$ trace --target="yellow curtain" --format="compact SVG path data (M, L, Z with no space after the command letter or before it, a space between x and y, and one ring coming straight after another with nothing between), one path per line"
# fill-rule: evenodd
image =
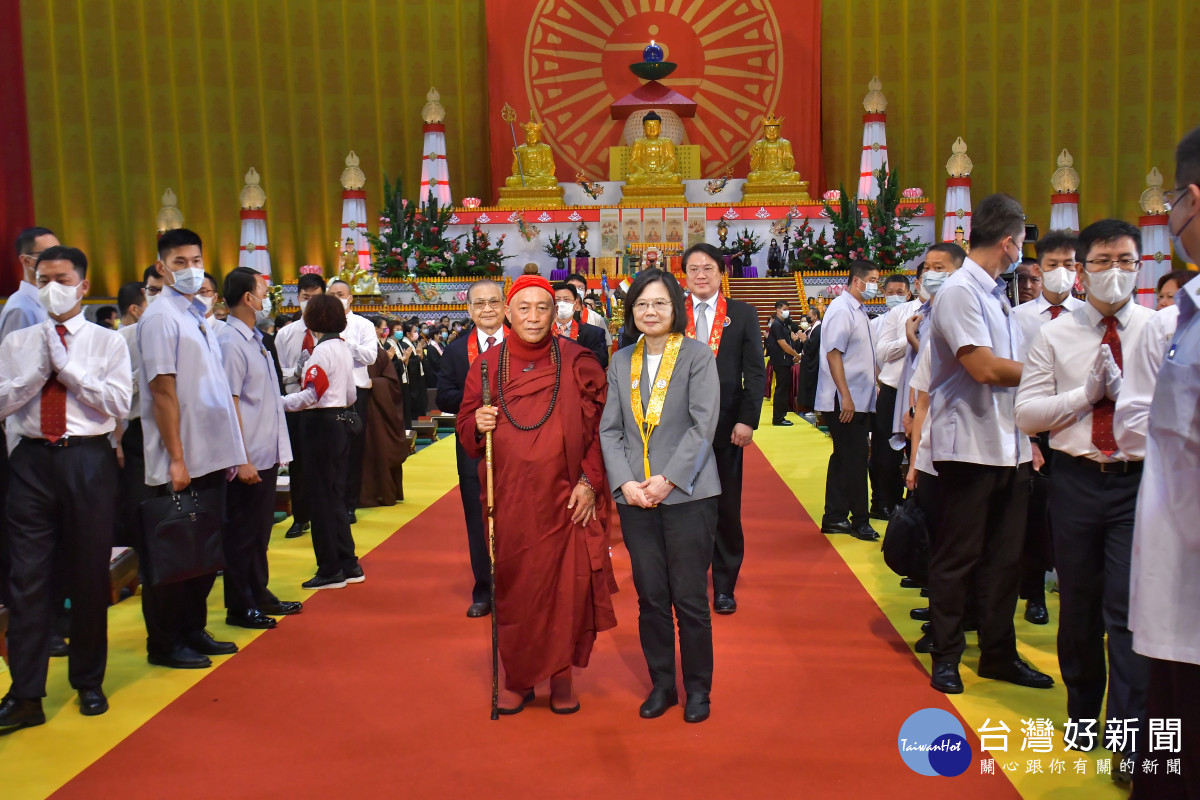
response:
M922 186L940 210L944 199L947 160L956 137L963 136L975 165L972 190L974 202L995 191L1008 192L1023 202L1030 221L1047 231L1055 159L1064 147L1072 153L1080 179L1080 224L1111 216L1135 221L1140 212L1137 202L1151 167L1158 166L1169 183L1174 173L1174 147L1181 136L1200 122L1189 80L1195 77L1185 66L1200 63L1195 0L1012 0L969 3L953 0L829 0L823 6L822 41L823 149L829 184L856 184L861 151L862 101L872 74L880 76L887 99L887 132L890 163L906 186Z
M155 220L164 188L174 189L187 224L204 238L209 269L220 276L236 265L240 231L238 196L248 167L257 168L267 195L268 235L276 278L295 278L301 264L333 265L341 211L339 176L348 150L355 149L367 176L368 212L373 216L382 205L382 177L402 172L406 193L416 196L423 145L421 111L429 87L437 86L446 110L449 169L455 197L488 194L484 2L473 0L23 0L21 8L37 223L54 228L65 243L83 248L92 263L93 294L113 294L154 260Z

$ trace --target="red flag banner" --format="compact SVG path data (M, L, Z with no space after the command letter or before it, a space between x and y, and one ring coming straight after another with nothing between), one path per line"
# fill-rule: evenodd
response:
M749 148L762 134L762 116L772 113L784 118L781 134L792 142L797 168L813 193L824 185L820 128L820 0L487 0L489 124L493 188L501 187L512 166L513 133L500 114L506 102L516 110L519 124L531 117L542 124L542 139L553 148L560 182L572 182L579 172L596 181L609 179L608 147L623 144L625 120L612 118L611 106L644 84L629 69L652 38L664 48L664 60L679 66L660 83L697 103L695 117L683 119L683 142L700 146L702 178L716 178L729 168L736 179L749 172Z

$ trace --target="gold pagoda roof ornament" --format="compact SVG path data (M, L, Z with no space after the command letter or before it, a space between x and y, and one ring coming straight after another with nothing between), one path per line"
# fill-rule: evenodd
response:
M352 149L345 160L346 167L341 174L340 180L342 185L345 190L361 190L365 184L365 175L359 167L360 160Z
M443 122L445 118L445 109L440 102L440 95L436 88L431 88L427 94L427 103L423 106L422 115L424 122L428 124L439 124Z
M946 163L947 173L953 178L962 178L969 177L973 169L973 162L967 155L967 146L962 137L958 137L952 145L952 155Z
M882 92L882 84L878 76L874 76L869 83L869 92L865 97L863 103L864 108L867 113L885 113L887 106L887 100L885 96Z
M1165 195L1162 189L1163 181L1163 176L1155 166L1146 177L1148 188L1140 195L1139 204L1145 214L1150 215L1159 215L1168 213Z
M251 167L245 177L245 185L241 191L239 197L241 208L249 210L261 210L265 204L266 198L265 192L260 185L260 177L255 168Z
M1073 158L1068 150L1064 148L1057 158L1058 169L1053 173L1051 181L1054 191L1059 194L1073 194L1078 193L1080 182L1080 176L1073 168Z
M156 218L158 232L182 228L184 223L184 218L181 212L177 207L177 198L172 189L167 188L162 197L162 206Z

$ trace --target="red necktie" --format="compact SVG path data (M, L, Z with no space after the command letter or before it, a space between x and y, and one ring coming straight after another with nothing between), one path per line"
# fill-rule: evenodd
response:
M314 348L315 344L311 331L306 330L302 345L302 352L305 352L311 355Z
M1054 305L1049 308L1052 320L1057 319L1063 310L1061 306Z
M1093 408L1093 423L1092 442L1106 456L1112 456L1118 449L1113 432L1113 421L1114 401L1104 396ZM1109 345L1115 362L1119 368L1123 368L1121 342L1116 330L1117 322L1116 317L1109 316L1102 319L1106 329L1100 345Z
M53 442L57 442L66 432L66 389L57 379L56 374L46 382L41 393L40 420L41 431L43 436ZM63 325L56 325L55 328L65 348L67 328Z
M490 336L486 338L486 343L485 352L491 348L495 343L495 336Z

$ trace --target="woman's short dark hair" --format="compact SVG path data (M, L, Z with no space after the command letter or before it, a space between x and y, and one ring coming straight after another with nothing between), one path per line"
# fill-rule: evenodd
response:
M317 295L308 300L303 316L304 323L311 330L322 334L331 333L341 333L347 326L346 312L341 300L331 295Z
M725 273L725 263L723 255L717 247L706 242L702 242L693 245L684 251L680 263L685 269L690 256L696 253L701 253L713 259L718 266L719 272Z
M1182 289L1190 280L1196 277L1197 273L1186 270L1176 270L1163 275L1157 282L1156 293L1161 293L1163 289L1168 282L1175 282L1177 289Z
M648 285L657 282L664 284L672 303L673 315L672 333L685 333L687 328L686 301L682 288L672 274L656 268L650 268L641 271L634 279L625 299L625 315L624 330L628 339L636 340L642 332L636 327L633 311L634 306Z

